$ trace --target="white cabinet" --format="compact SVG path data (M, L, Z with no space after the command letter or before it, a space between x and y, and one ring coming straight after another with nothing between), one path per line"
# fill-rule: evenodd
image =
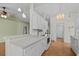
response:
M12 39L14 38L11 39L10 37L7 41L7 38L5 42L6 50L5 49L6 52L6 56L39 56L46 50L47 46L47 37L44 37L40 36L42 37L32 36L25 36L24 38L24 35L22 39L22 37L20 38L21 37L14 39L16 38Z
M48 24L46 20L36 12L33 10L30 12L30 34L36 35L35 32L38 32L33 29L40 29L46 32ZM43 32L43 34L44 34L44 33Z
M47 49L47 38L44 38L44 40L42 40L42 43L43 49Z
M37 23L38 27L38 29L41 29L41 17L38 15Z
M24 55L25 55L28 56L26 55L31 56L37 56L42 55L42 54L46 48L47 46L46 40L44 43L44 40L40 40L42 41L37 42L34 44L33 44L27 48L24 49Z
M37 17L38 17L35 12L32 13L35 15L32 15L31 24L32 22L33 29L37 29L38 27L37 23L38 25L37 21Z
M41 29L41 23L42 21L40 20L43 20L41 16L39 15L34 11L33 11L30 16L30 23L33 29Z
M73 51L77 54L78 52L77 48L78 49L79 48L78 45L78 39L72 36L71 37L71 47Z
M37 31L33 30L35 29L39 29L44 31L44 32L41 33L46 34L44 33L45 31L43 30L48 30L46 29L48 25L47 25L47 21L44 19L46 18L44 18L38 13L37 12L37 11L33 9L33 4L30 9L30 34L35 35L37 35ZM45 21L46 23L44 23Z
M35 55L37 54L36 49L37 46L35 45L33 45L24 49L24 55L30 56Z
M77 56L79 56L79 37L75 36L71 36L71 47L73 51L74 51Z
M37 43L32 45L24 49L24 55L27 56L27 55L30 56L35 56L41 54L39 53L40 51L40 46L39 42ZM41 42L40 41L40 43L41 43Z

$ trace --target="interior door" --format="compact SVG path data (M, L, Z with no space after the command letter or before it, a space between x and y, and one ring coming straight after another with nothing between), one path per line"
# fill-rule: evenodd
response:
M62 23L57 23L56 26L56 37L59 38L64 38L64 24Z

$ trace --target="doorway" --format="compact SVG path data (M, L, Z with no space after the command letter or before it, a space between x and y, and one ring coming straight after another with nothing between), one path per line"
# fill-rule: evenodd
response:
M57 23L56 26L56 40L64 41L64 23Z

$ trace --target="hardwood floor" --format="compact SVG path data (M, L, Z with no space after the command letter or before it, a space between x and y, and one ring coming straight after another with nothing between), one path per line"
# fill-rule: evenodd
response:
M68 44L69 43L65 43L61 40L56 40L54 43L53 41L47 51L46 51L41 55L44 56L75 56L75 54L72 50Z
M73 52L68 44L69 43L65 43L60 39L61 40L52 41L52 42L48 50L43 53L42 56L75 56L75 52L74 54ZM5 56L5 43L0 43L0 56Z
M0 56L5 56L5 43L4 42L0 42Z

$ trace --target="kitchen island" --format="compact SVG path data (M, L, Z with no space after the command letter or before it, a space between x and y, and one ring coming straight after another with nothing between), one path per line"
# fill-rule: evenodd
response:
M43 52L48 48L47 39L49 37L45 36L41 36L27 35L24 35L20 36L7 37L3 38L5 39L5 55L8 56L38 56L42 55Z

